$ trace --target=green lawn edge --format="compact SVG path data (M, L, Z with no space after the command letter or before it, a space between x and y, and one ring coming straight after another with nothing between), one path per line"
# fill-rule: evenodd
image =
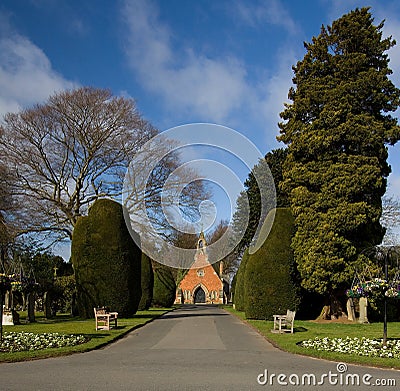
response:
M20 331L24 331L36 333L55 332L66 334L83 334L91 338L87 343L69 347L47 349L32 351L14 352L12 353L0 352L0 364L5 363L18 362L60 357L78 353L83 353L103 348L108 345L121 339L129 333L150 323L165 314L174 310L176 308L152 308L145 311L139 311L133 316L129 318L118 318L118 326L116 329L95 331L95 319L82 319L70 317L62 317L58 316L53 319L47 320L39 316L37 322L13 326L3 326L3 332Z
M287 333L283 334L277 334L270 332L273 327L273 321L256 320L246 319L244 312L237 311L231 306L221 306L224 310L235 316L243 322L251 327L255 330L274 346L279 349L286 352L298 355L336 362L340 362L385 369L400 370L400 360L387 358L358 356L353 354L346 354L305 349L298 345L299 342L317 337L338 337L344 338L348 335L354 337L382 338L383 324L381 323L362 324L354 323L349 324L335 323L320 323L310 320L295 320L294 334ZM400 322L388 322L388 338L393 338L400 339Z

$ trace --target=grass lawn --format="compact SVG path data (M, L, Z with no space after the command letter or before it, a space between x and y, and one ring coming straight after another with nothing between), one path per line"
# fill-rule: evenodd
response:
M169 311L171 309L153 308L146 311L139 311L131 318L118 318L118 326L116 329L95 331L95 319L82 319L65 314L59 314L53 319L48 320L44 318L43 313L36 313L36 323L25 323L26 316L26 312L19 312L22 325L7 326L3 326L3 332L26 332L38 334L43 333L82 334L91 339L83 344L74 346L33 351L28 351L8 353L0 352L0 362L11 362L66 355L78 352L83 352L95 349L103 346L121 337L130 331L147 323Z
M230 312L249 324L260 332L270 342L281 349L288 352L336 361L374 366L379 367L386 367L400 369L400 360L392 358L370 357L366 357L349 354L312 350L304 348L298 345L299 342L317 337L343 338L350 337L365 337L373 339L381 339L383 334L383 323L360 324L356 323L342 323L295 320L294 327L294 334L287 333L283 334L277 334L270 332L273 327L273 321L250 320L245 318L245 313L236 311L231 306L225 306L224 309ZM400 339L400 322L388 322L388 338Z

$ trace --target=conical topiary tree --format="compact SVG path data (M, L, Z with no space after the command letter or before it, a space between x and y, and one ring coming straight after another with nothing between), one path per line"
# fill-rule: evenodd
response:
M249 255L245 270L244 281L244 302L246 317L254 319L272 319L273 314L286 313L287 309L294 310L298 309L300 302L300 287L298 282L295 282L295 267L291 245L291 241L294 234L294 219L289 208L277 208L275 211L275 218L269 235L259 250L254 253ZM266 216L266 225L272 223L273 215L273 210Z
M148 309L151 305L153 297L154 274L153 272L151 260L145 253L142 253L141 264L141 285L142 293L141 298L138 309L140 310L144 310Z
M93 308L99 306L107 306L112 310L118 312L121 317L132 316L137 310L141 295L141 251L132 238L125 223L122 206L117 202L107 199L101 199L96 201L90 209L87 217L79 217L73 232L71 257L74 268L77 288L77 304L79 315L85 318L89 318L94 316Z

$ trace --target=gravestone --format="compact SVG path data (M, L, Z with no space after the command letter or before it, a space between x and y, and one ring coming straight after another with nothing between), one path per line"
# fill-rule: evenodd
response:
M2 321L2 325L14 325L12 312L4 305L3 304Z
M43 298L44 314L45 318L49 319L53 317L52 308L52 302L50 292L46 291L44 294Z
M11 291L6 291L4 298L4 306L5 310L9 310L12 306L11 299L11 295L13 295L9 292Z
M367 316L367 304L368 306L367 298L365 297L361 297L359 300L359 318L358 322L361 323L369 323Z
M36 296L35 292L31 292L27 294L27 302L28 320L30 322L35 322L35 296Z
M354 306L354 302L352 298L348 298L346 306L347 307L348 319L348 320L353 321L357 320L356 319Z

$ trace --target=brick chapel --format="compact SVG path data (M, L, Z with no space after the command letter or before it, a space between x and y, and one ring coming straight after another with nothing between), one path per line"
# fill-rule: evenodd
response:
M197 247L193 264L184 277L178 286L176 295L175 304L197 304L201 303L208 304L222 304L227 303L229 288L229 283L224 279L222 274L223 266L223 261L220 262L219 273L216 272L214 268L208 260L207 245L203 232L201 232L197 243Z

